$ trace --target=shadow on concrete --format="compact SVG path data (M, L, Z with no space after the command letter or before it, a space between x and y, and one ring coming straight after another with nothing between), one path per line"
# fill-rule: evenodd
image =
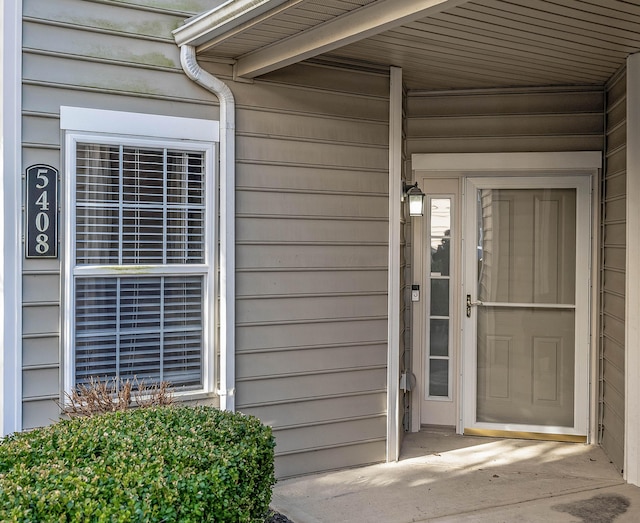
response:
M627 485L598 445L460 436L451 431L438 429L426 429L418 433L405 435L400 461L289 479L278 483L274 490L273 507L297 523L342 522L366 522L403 523L422 521L545 521L578 521L590 510L591 518L598 510L605 519L581 521L640 521L640 489Z

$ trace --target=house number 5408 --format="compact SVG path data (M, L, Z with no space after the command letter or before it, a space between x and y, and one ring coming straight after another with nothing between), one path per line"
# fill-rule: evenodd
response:
M38 164L26 169L26 258L56 258L58 243L58 171L51 166Z

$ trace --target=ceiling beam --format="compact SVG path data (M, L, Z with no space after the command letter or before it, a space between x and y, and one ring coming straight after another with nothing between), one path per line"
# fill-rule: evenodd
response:
M380 0L271 45L243 56L238 59L234 69L234 77L252 78L333 50L348 44L402 25L468 2L470 0Z

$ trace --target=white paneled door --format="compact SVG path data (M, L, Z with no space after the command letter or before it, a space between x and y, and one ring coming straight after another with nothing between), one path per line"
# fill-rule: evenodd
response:
M463 396L462 421L464 432L470 434L496 434L516 432L532 437L561 437L583 441L587 436L589 398L588 379L589 367L590 181L588 177L495 178L470 178L465 181L463 242L462 353Z

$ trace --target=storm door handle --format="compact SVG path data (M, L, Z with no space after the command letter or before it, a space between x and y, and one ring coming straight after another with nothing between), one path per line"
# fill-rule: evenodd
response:
M472 301L471 296L472 295L468 294L466 296L466 314L467 318L471 318L471 307L474 306L482 305L482 301Z

